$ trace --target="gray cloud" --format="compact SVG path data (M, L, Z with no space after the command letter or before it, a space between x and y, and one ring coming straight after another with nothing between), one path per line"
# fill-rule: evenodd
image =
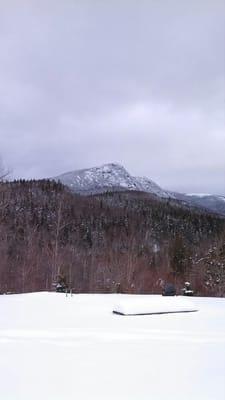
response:
M224 0L202 0L183 2L176 0L105 1L89 0L42 1L4 0L0 2L0 152L6 165L12 168L15 176L34 177L53 176L65 171L114 161L123 164L132 174L149 176L163 186L174 190L225 193L225 160L224 156L225 140L224 92L225 86L224 22L225 10Z

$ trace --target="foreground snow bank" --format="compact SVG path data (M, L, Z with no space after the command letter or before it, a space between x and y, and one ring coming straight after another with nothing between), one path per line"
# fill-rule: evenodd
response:
M0 296L0 397L4 400L120 400L215 400L225 398L225 299L193 298L194 302L199 311L195 313L186 313L139 316L137 319L130 315L124 318L112 313L115 303L121 304L126 300L132 301L144 296L126 295L98 295L88 294L68 296L58 293L35 293L22 295ZM145 296L146 301L150 303L160 300L162 296Z
M151 297L143 295L144 296L138 296L128 297L121 300L118 304L114 306L113 311L115 313L125 315L136 315L159 314L169 313L190 312L197 311L196 306L190 301L180 296L175 296L171 297L167 296L166 297L160 296Z

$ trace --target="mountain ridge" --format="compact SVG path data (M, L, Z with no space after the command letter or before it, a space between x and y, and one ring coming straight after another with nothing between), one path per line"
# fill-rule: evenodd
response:
M90 168L76 170L64 173L55 177L54 179L59 181L76 193L83 195L93 195L107 192L108 191L140 191L152 194L160 198L169 199L173 199L187 203L187 204L207 209L210 211L225 215L225 197L220 195L205 194L199 193L181 193L165 190L151 179L147 177L137 177L133 176L121 165L117 163L102 164L104 165Z

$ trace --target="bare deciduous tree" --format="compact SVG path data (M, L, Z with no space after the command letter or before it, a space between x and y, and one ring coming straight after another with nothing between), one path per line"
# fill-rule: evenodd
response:
M6 168L5 168L1 155L0 157L0 181L2 181L6 179L9 175L10 174L10 170Z

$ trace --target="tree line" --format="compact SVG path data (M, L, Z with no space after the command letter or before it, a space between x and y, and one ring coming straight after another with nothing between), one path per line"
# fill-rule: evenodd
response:
M137 192L110 192L100 195L83 197L72 193L59 182L51 180L20 180L12 182L0 182L0 292L22 292L53 289L59 275L64 277L70 287L77 292L102 292L157 293L161 290L158 284L159 278L174 282L178 289L182 287L184 280L191 280L198 294L224 295L225 291L223 254L220 250L225 242L225 219L213 214L190 207L178 201L157 198L149 194ZM213 258L209 262L208 253Z

